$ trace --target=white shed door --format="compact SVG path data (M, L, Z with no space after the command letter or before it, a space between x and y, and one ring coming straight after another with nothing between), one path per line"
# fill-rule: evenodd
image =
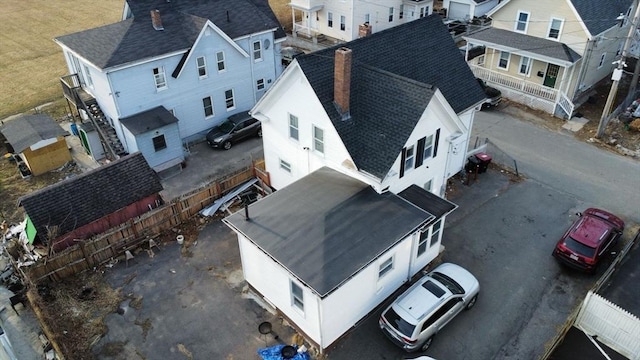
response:
M448 13L448 19L468 19L470 15L470 6L469 4L451 1L449 6Z

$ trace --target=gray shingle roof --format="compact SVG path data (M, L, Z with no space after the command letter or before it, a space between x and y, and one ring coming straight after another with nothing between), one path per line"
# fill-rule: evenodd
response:
M410 186L398 194L398 195L426 211L434 215L433 221L436 221L457 208L457 205L430 192L426 191L422 188L414 184Z
M22 197L18 201L18 206L22 206L34 225L39 234L46 236L47 232L47 226L59 226L59 234L63 235L79 227L90 223L151 195L158 193L163 189L158 176L149 166L141 153L135 153L119 159L111 163L69 179L54 184Z
M480 102L486 97L452 39L450 34L438 15L432 15L331 48L300 56L296 58L309 82L341 137L358 168L382 178L387 174L434 93L434 87L438 87L457 114ZM340 47L346 47L352 50L352 71L350 109L351 121L343 121L333 103L334 57L335 50Z
M129 0L128 3L135 17L112 24L67 35L57 37L56 40L76 52L96 66L103 69L178 51L185 51L191 47L208 18L232 39L271 29L276 29L275 39L285 37L284 32L265 0L183 0L179 1L153 0ZM151 22L150 11L159 9L164 30L158 31L154 29Z
M226 222L247 236L254 244L323 297L327 295L393 246L434 216L390 192L379 194L366 184L328 168L322 168L249 206L250 221L245 221L244 210L225 218Z
M479 41L485 43L499 45L515 49L523 50L528 52L571 63L577 62L581 57L578 53L573 50L563 43L546 39L540 38L502 29L492 28L488 28L472 33L464 38L473 43Z
M162 106L158 106L149 110L121 119L120 121L133 135L137 135L160 128L166 125L177 122L179 121L174 115Z
M626 14L629 8L632 4L634 0L571 0L571 2L580 16L585 25L593 36L597 35L610 28L616 25L617 21L617 17L621 14Z
M0 131L11 145L16 153L21 153L26 149L40 141L69 135L70 134L66 131L49 116L45 114L37 114L33 115L21 115L13 120L7 121L0 127Z

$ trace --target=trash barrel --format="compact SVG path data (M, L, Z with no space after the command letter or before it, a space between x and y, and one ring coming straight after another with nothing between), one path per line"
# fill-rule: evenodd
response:
M488 167L491 162L492 158L491 156L485 153L478 153L474 156L477 158L479 167L478 170L479 173L483 173L487 171Z
M465 166L465 170L468 172L474 172L479 171L480 161L476 156L470 156L466 165Z
M73 124L70 124L70 129L73 135L75 136L79 136L79 134L77 126L75 123L71 123Z

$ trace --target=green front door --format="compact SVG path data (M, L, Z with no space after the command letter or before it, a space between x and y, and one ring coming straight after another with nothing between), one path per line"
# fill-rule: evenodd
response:
M555 86L556 80L559 73L560 66L552 64L548 64L547 70L545 76L543 83L543 85L552 88L556 87Z

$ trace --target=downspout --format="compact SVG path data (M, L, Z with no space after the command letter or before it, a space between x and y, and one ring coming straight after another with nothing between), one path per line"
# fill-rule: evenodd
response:
M320 352L322 355L324 347L323 338L322 328L323 316L321 302L321 298L318 293L317 295L316 293L316 299L318 318L318 329L320 349Z

